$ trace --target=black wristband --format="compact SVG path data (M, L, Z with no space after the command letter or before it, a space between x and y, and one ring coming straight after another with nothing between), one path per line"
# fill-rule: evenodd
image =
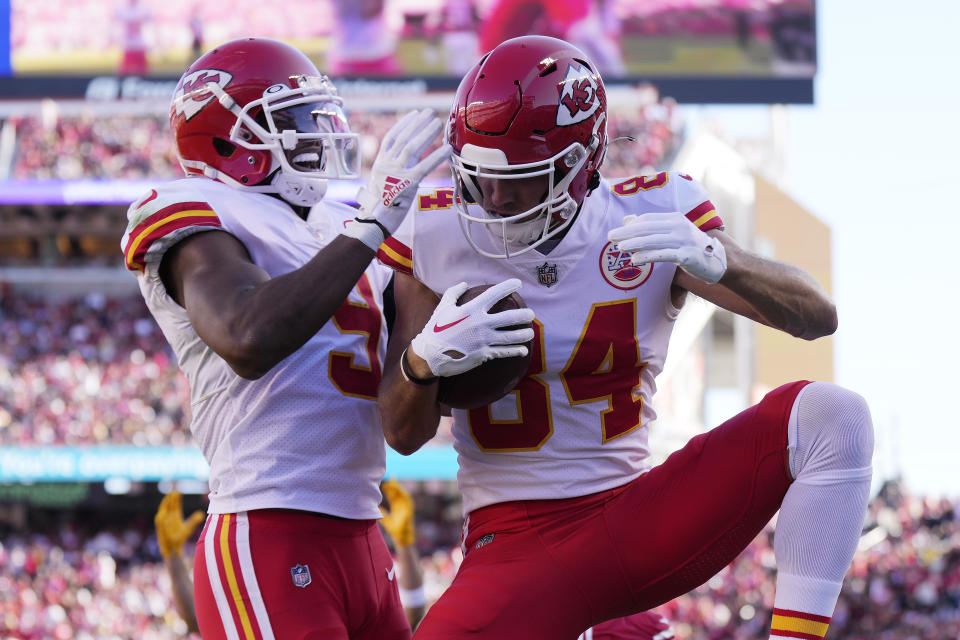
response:
M410 369L410 366L407 359L407 348L405 348L401 355L400 364L401 372L405 380L419 386L428 386L435 383L439 378L436 376L432 376L428 378L419 378L414 375Z

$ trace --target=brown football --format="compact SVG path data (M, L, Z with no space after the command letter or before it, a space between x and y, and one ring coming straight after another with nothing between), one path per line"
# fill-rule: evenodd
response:
M444 377L439 380L438 400L449 407L461 409L470 409L484 406L501 398L514 389L526 373L532 357L532 340L526 344L528 351L527 356L494 359L459 375ZM491 313L527 307L519 294L515 292L493 305ZM458 300L458 304L462 304L478 296L492 285L485 284L472 287L463 293ZM523 325L513 325L505 329L523 329Z

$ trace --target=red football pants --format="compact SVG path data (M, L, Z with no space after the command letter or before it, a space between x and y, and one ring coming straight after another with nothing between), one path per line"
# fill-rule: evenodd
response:
M573 640L587 628L602 621L653 608L699 586L733 560L763 528L779 508L789 484L787 424L795 397L807 382L795 382L771 391L761 402L689 442L660 465L623 486L580 498L507 502L478 509L469 515L465 558L451 586L428 612L416 635L417 640L480 638L539 640Z
M296 511L266 509L232 514L211 514L198 541L194 569L195 603L198 623L203 640L298 640L302 639L365 640L409 640L411 632L399 599L393 561L375 520L342 520Z

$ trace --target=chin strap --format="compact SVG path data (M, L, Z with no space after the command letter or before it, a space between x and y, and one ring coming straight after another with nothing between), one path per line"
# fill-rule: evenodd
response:
M215 180L237 189L253 192L271 194L276 194L291 205L309 207L316 205L321 201L325 194L327 186L327 180L318 178L310 178L286 175L280 170L275 171L272 178L268 184L250 185L245 185L213 167L203 162L179 158L180 164L189 175L197 172L208 178Z
M327 180L288 175L279 170L270 183L276 188L275 192L282 198L291 204L308 207L315 205L321 201L325 194L327 187Z

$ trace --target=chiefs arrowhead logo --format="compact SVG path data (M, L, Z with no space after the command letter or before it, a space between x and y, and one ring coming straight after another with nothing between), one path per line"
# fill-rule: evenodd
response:
M222 89L226 87L232 79L233 75L225 71L213 69L202 69L193 72L183 77L175 92L173 99L176 115L184 115L187 121L198 113L214 98L214 94L207 89L207 84L212 82L217 84Z
M568 67L565 79L562 83L556 122L558 126L567 126L586 120L594 114L599 106L599 100L597 96L598 85L593 73L587 68L576 63L571 63Z

